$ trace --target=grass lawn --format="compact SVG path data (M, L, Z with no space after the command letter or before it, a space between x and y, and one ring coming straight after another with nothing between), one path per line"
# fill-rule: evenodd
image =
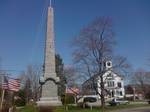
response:
M59 107L55 108L53 112L101 112L100 109L101 108L93 108L91 111L90 108L82 109L84 108L74 107L70 106L69 108L68 106L68 111L65 110L64 107ZM128 104L130 105L126 105L114 106L107 106L106 108L106 112L110 112L111 110L115 110L129 108L134 108L139 107L150 106L150 105L146 104ZM18 111L21 112L37 112L37 111L36 107L32 106L26 106L22 108Z
M16 112L37 112L37 111L36 107L32 106L26 106L21 108Z

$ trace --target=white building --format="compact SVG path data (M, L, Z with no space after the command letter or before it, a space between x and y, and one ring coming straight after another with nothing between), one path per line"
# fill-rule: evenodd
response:
M123 98L125 95L124 85L123 78L112 70L111 67L112 69L112 64L110 61L106 62L105 67L105 68L107 71L103 74L103 78L105 90L105 98ZM101 92L100 85L100 77L98 76L93 76L82 84L82 89L85 95L99 95L96 93L100 93ZM95 91L96 89L97 91L97 92Z

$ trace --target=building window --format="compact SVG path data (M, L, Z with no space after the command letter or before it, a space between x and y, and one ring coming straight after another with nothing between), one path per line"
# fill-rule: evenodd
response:
M122 86L121 82L118 82L117 84L120 89Z
M120 96L120 91L117 90L116 93L117 96Z
M114 81L108 81L107 83L108 87L114 87Z
M123 96L122 91L120 91L120 96Z
M119 96L123 96L123 92L118 90L117 92L116 90L116 95Z
M114 78L113 74L112 73L108 73L107 78L107 80L113 80Z
M109 72L108 77L112 77L112 74L110 73Z

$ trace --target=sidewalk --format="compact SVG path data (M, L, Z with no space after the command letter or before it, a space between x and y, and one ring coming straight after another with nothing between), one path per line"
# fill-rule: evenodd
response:
M141 107L128 109L123 109L111 111L108 112L150 112L150 106L148 107L149 106L145 107Z

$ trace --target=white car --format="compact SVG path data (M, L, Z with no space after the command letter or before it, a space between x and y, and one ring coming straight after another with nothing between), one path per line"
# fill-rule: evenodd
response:
M129 101L122 99L114 99L110 102L108 103L112 106L114 106L122 104L129 104Z
M82 97L82 102L81 99L78 103L79 106L86 107L97 107L101 106L101 102L97 96L87 96L83 98Z

